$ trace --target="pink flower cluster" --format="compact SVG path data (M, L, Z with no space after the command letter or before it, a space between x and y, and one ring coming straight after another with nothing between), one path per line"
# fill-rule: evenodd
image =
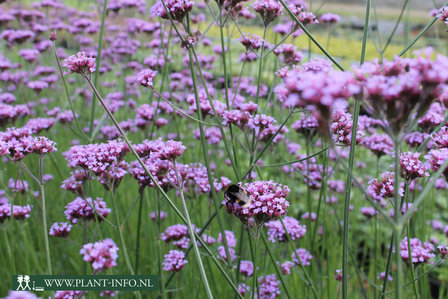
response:
M80 197L77 198L65 206L64 214L66 215L67 220L74 224L76 224L80 218L81 219L87 221L96 219L95 212L97 213L98 221L102 221L102 219L107 217L110 213L111 209L107 208L106 202L99 198L92 200L92 198L88 198L84 199Z
M311 261L313 257L309 252L309 251L303 248L300 248L291 254L291 258L292 258L295 264L305 266L309 266ZM298 260L297 258L298 256ZM299 261L300 259L300 263Z
M1 103L0 101L0 127L2 127L15 122L17 119L22 118L31 114L31 112L27 105L12 105L5 103Z
M426 172L427 168L419 159L421 153L404 152L400 154L400 173L403 178L409 182L417 178L428 176L430 174Z
M130 150L126 143L114 140L107 143L83 145L76 145L70 148L64 155L68 163L69 167L74 168L79 167L86 170L89 170L98 176L102 175L113 165L119 163Z
M242 187L249 195L251 199L251 203L249 207L243 208L237 203L230 203L226 198L223 203L226 207L228 212L233 214L239 218L243 223L247 223L249 218L253 217L257 224L257 225L261 225L270 220L286 214L289 203L286 198L290 191L289 187L273 182L275 181L256 181L251 183L247 183Z
M174 187L178 187L177 176L174 167L174 161L182 155L186 148L181 142L170 140L165 142L160 139L155 140L144 140L142 143L135 146L135 150L142 159L149 171L161 186L167 189ZM148 186L155 187L154 183L138 161L131 162L130 174L138 181L141 188ZM186 173L182 172L183 165L179 163L177 165L181 177L185 179Z
M448 66L448 58L438 54L434 61L431 57L432 49L426 49L414 52L416 56L415 58L403 58L397 57L391 61L385 61L381 64L376 61L368 62L358 67L354 68L354 73L361 89L364 97L371 106L373 111L368 111L374 115L386 119L393 134L397 135L407 123L410 116L418 118L424 115L431 105L434 100L438 98L444 84L448 83L448 74L446 70ZM416 117L411 113L414 111L418 111Z
M277 297L281 294L279 286L280 286L280 282L277 278L276 274L270 274L272 275L268 275L260 277L258 279L259 290L256 291L256 294L260 293L260 299L272 299Z
M268 234L268 238L271 242L275 243L276 241L283 242L288 240L285 230L280 220L273 220L266 223L265 225L268 229L267 234ZM292 217L287 216L283 218L283 222L292 240L300 239L305 235L306 231L306 225L300 225L300 222L296 219Z
M170 19L170 17L174 20L182 21L187 14L193 9L194 2L189 0L172 0L164 1L166 7L166 11L162 2L159 0L151 7L151 13L152 15L160 17L164 19ZM168 17L167 10L170 15Z
M281 13L283 9L282 5L276 0L258 0L252 4L253 9L262 17L265 26L269 25L269 24L277 18Z
M243 260L240 263L240 273L247 277L251 277L254 273L254 269L253 262L249 261ZM237 267L235 264L234 268L236 269Z
M83 257L84 261L89 262L92 266L96 273L97 272L104 271L117 265L116 261L118 257L118 251L119 249L116 245L113 240L108 238L98 242L85 244L80 251L80 253Z
M419 239L415 238L410 238L410 247L411 251L412 263L416 266L422 263L428 263L431 258L435 257L435 249L433 244L429 242L422 243ZM402 258L409 264L408 240L406 236L400 243L400 253Z
M147 70L142 70L141 72L137 74L137 78L136 79L138 83L139 84L144 87L151 88L155 87L153 82L157 74L157 72L150 69L145 69Z
M176 250L170 250L169 253L164 255L163 268L164 271L178 272L182 270L183 268L188 262L185 258L186 256L184 252Z
M72 225L66 222L58 223L56 222L51 226L49 231L49 235L56 237L64 238L68 237L72 227Z
M394 197L394 188L395 178L394 173L386 172L382 174L380 179L373 179L368 182L368 186L367 191L368 195L372 197L376 201L383 205L388 204L383 200L389 199ZM403 196L404 191L402 186L400 186L399 193L400 196Z
M95 65L95 58L86 54L85 52L79 52L75 55L70 56L64 60L63 65L64 67L68 68L68 74L77 73L82 75L86 75L90 74L94 72L96 68Z
M31 207L30 205L22 206L17 205L13 205L12 208L10 203L6 202L7 203L0 204L0 223L10 218L11 216L11 212L12 210L12 215L14 219L18 220L22 220L30 217Z
M441 148L441 149L429 151L427 155L425 155L426 160L427 159L431 169L435 171L438 171L443 165L448 158L448 148ZM448 167L446 167L442 172L446 179L448 179Z
M332 121L330 126L330 130L333 135L333 139L335 143L342 144L347 146L351 145L353 121L351 116L352 115L345 111L337 111L333 114ZM356 144L360 143L364 134L362 127L358 127L356 138Z
M8 155L14 161L19 161L23 159L26 155L31 154L36 154L40 156L56 151L56 144L52 141L45 137L41 136L31 136L31 130L27 128L23 128L19 129L12 128L7 130L6 132L0 132L0 156Z

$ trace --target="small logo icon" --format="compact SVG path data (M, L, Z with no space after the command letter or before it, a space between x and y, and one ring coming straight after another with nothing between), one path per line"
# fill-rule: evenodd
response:
M17 278L18 285L16 289L17 290L31 290L31 287L29 285L30 279L29 275L18 275ZM25 283L25 285L22 284Z
M43 287L35 286L35 281L32 281L30 275L17 275L17 277L16 279L18 284L16 288L17 291L24 291L28 290L31 291L31 290L36 291L44 291L44 289ZM31 289L30 283L32 283L32 287Z

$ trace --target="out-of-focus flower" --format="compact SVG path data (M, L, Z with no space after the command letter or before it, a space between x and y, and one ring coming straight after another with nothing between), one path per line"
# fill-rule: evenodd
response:
M118 257L118 248L112 239L106 239L99 242L85 244L80 251L80 253L83 257L84 261L89 262L92 266L95 271L98 272L106 270L117 265L116 261Z

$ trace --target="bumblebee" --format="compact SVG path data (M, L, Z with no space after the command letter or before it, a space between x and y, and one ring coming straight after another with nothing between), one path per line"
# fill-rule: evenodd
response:
M233 184L233 185L228 186L227 191L226 189L225 195L231 204L235 203L239 204L242 208L246 208L250 206L251 202L251 200L249 194L243 189L237 185Z

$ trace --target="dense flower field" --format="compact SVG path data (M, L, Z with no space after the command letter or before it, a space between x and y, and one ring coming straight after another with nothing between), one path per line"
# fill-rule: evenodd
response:
M395 31L380 45L378 59L365 62L365 45L373 38L369 29L371 2L367 0L363 42L360 61L349 68L325 49L312 33L315 28L328 31L328 42L341 17L331 13L321 14L304 0L207 1L171 0L144 1L112 0L89 4L89 9L74 8L60 1L44 0L28 4L0 1L0 34L2 51L0 57L0 249L0 296L8 298L85 298L110 297L135 298L351 298L446 298L448 278L445 262L448 251L447 183L448 169L448 58L430 48L411 48L437 22L448 22L447 7L428 12L433 19L394 59L388 60L382 56L395 37ZM144 274L159 275L159 290L150 292L80 291L35 292L13 291L10 284L12 274ZM293 43L301 35L311 40L301 51ZM241 31L252 26L263 29L263 36ZM218 28L219 36L207 36L211 27ZM306 48L312 44L320 49L318 54Z

